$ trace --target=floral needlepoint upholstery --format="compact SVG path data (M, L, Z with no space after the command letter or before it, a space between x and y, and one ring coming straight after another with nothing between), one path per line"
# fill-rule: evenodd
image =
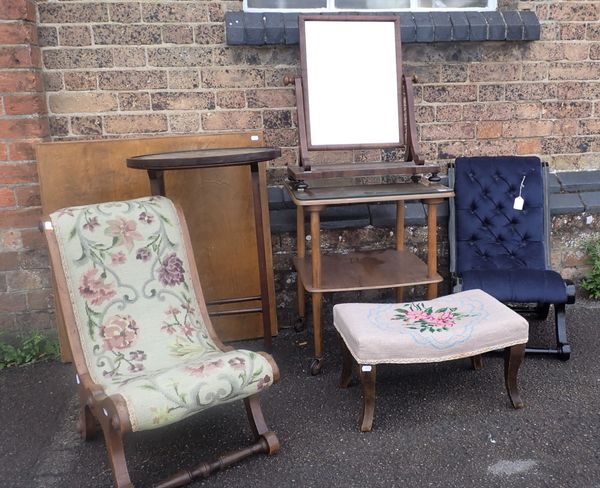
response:
M154 428L175 422L187 416L217 404L244 398L272 385L274 375L271 365L262 355L246 350L221 351L210 337L201 314L190 272L190 266L177 213L171 201L163 197L150 197L135 200L70 208L51 214L51 218L60 249L87 367L94 382L103 386L108 395L119 394L127 401L133 431Z
M481 290L471 290L427 301L395 304L365 304L355 303L334 305L334 324L358 364L403 363L435 362L473 356L489 351L526 343L528 338L528 323L524 318Z

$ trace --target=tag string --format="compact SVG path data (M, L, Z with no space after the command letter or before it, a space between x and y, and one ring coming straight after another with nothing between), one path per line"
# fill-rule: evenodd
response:
M526 178L526 176L523 176L520 184L519 193L519 197L522 197L522 191L524 187L524 182Z

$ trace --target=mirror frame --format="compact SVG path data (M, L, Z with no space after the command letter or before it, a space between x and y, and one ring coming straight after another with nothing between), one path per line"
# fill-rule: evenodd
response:
M299 123L304 134L308 150L333 150L356 149L391 148L405 146L404 110L403 106L402 61L401 50L400 21L399 16L390 16L358 15L299 15L299 22L300 50L302 81L302 87L304 114L299 114ZM312 143L311 133L309 93L310 81L310 74L308 68L306 42L306 22L326 22L328 21L343 22L388 22L394 25L396 72L398 132L398 141L379 143L333 144L316 145Z

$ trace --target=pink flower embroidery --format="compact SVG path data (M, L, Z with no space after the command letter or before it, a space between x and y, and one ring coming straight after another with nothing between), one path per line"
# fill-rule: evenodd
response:
M116 315L109 318L107 322L101 327L101 335L104 340L104 346L106 350L123 349L130 347L136 339L138 331L135 320L129 315Z
M116 245L124 245L130 252L133 248L135 240L142 240L143 236L138 232L136 230L137 224L132 220L128 220L122 217L120 217L115 220L111 220L107 221L108 227L105 231L106 234L117 238Z
M92 268L82 276L79 291L81 295L93 305L99 305L105 301L110 299L116 295L116 291L114 289L114 284L108 284L103 281L103 278L96 278L96 274L98 273L98 269Z
M441 313L437 312L432 314L428 320L433 324L442 327L450 327L455 325L454 320L454 314L450 311L446 311Z
M166 286L173 286L184 281L184 274L183 263L180 258L179 259L175 253L171 253L162 260L161 265L158 270L158 278L161 283Z
M111 254L111 259L112 265L118 265L123 264L126 262L126 258L125 254L121 251L119 251L119 252L115 254Z
M235 370L244 370L245 368L245 362L244 358L236 357L229 360L228 361L229 365Z
M153 222L154 218L154 216L144 211L145 212L141 212L138 218L139 221L144 222L148 224L150 224Z
M257 386L258 390L261 390L268 386L271 382L271 379L269 375L265 375L264 377L259 380Z
M144 262L148 261L151 257L151 252L149 249L145 248L139 248L136 253L136 259L140 260Z
M198 366L189 366L185 368L187 372L194 376L198 376L200 377L205 376L210 373L210 372L224 367L224 362L220 359L216 361L212 361Z
M89 218L83 226L83 228L92 232L94 231L94 228L100 226L100 225L96 216Z
M175 325L164 322L163 323L162 327L161 325L161 330L166 332L171 335L172 333L173 335L176 331Z
M178 308L171 305L170 305L168 309L165 312L166 315L173 315L173 316L177 315L181 312Z
M421 320L429 321L430 317L425 311L421 310L410 310L406 312L406 318L412 320L416 321Z

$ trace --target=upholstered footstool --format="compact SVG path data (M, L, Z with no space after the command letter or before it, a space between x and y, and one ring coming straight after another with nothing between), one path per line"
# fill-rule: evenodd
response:
M517 388L517 373L524 356L525 344L528 339L528 322L518 314L481 290L471 290L427 301L395 304L366 304L352 303L334 305L334 325L342 339L344 355L340 386L346 388L351 381L353 362L357 363L363 390L363 408L360 423L360 431L371 431L374 416L376 364L401 364L438 362L470 357L475 369L481 369L481 353L505 348L505 383L514 409L524 407Z

